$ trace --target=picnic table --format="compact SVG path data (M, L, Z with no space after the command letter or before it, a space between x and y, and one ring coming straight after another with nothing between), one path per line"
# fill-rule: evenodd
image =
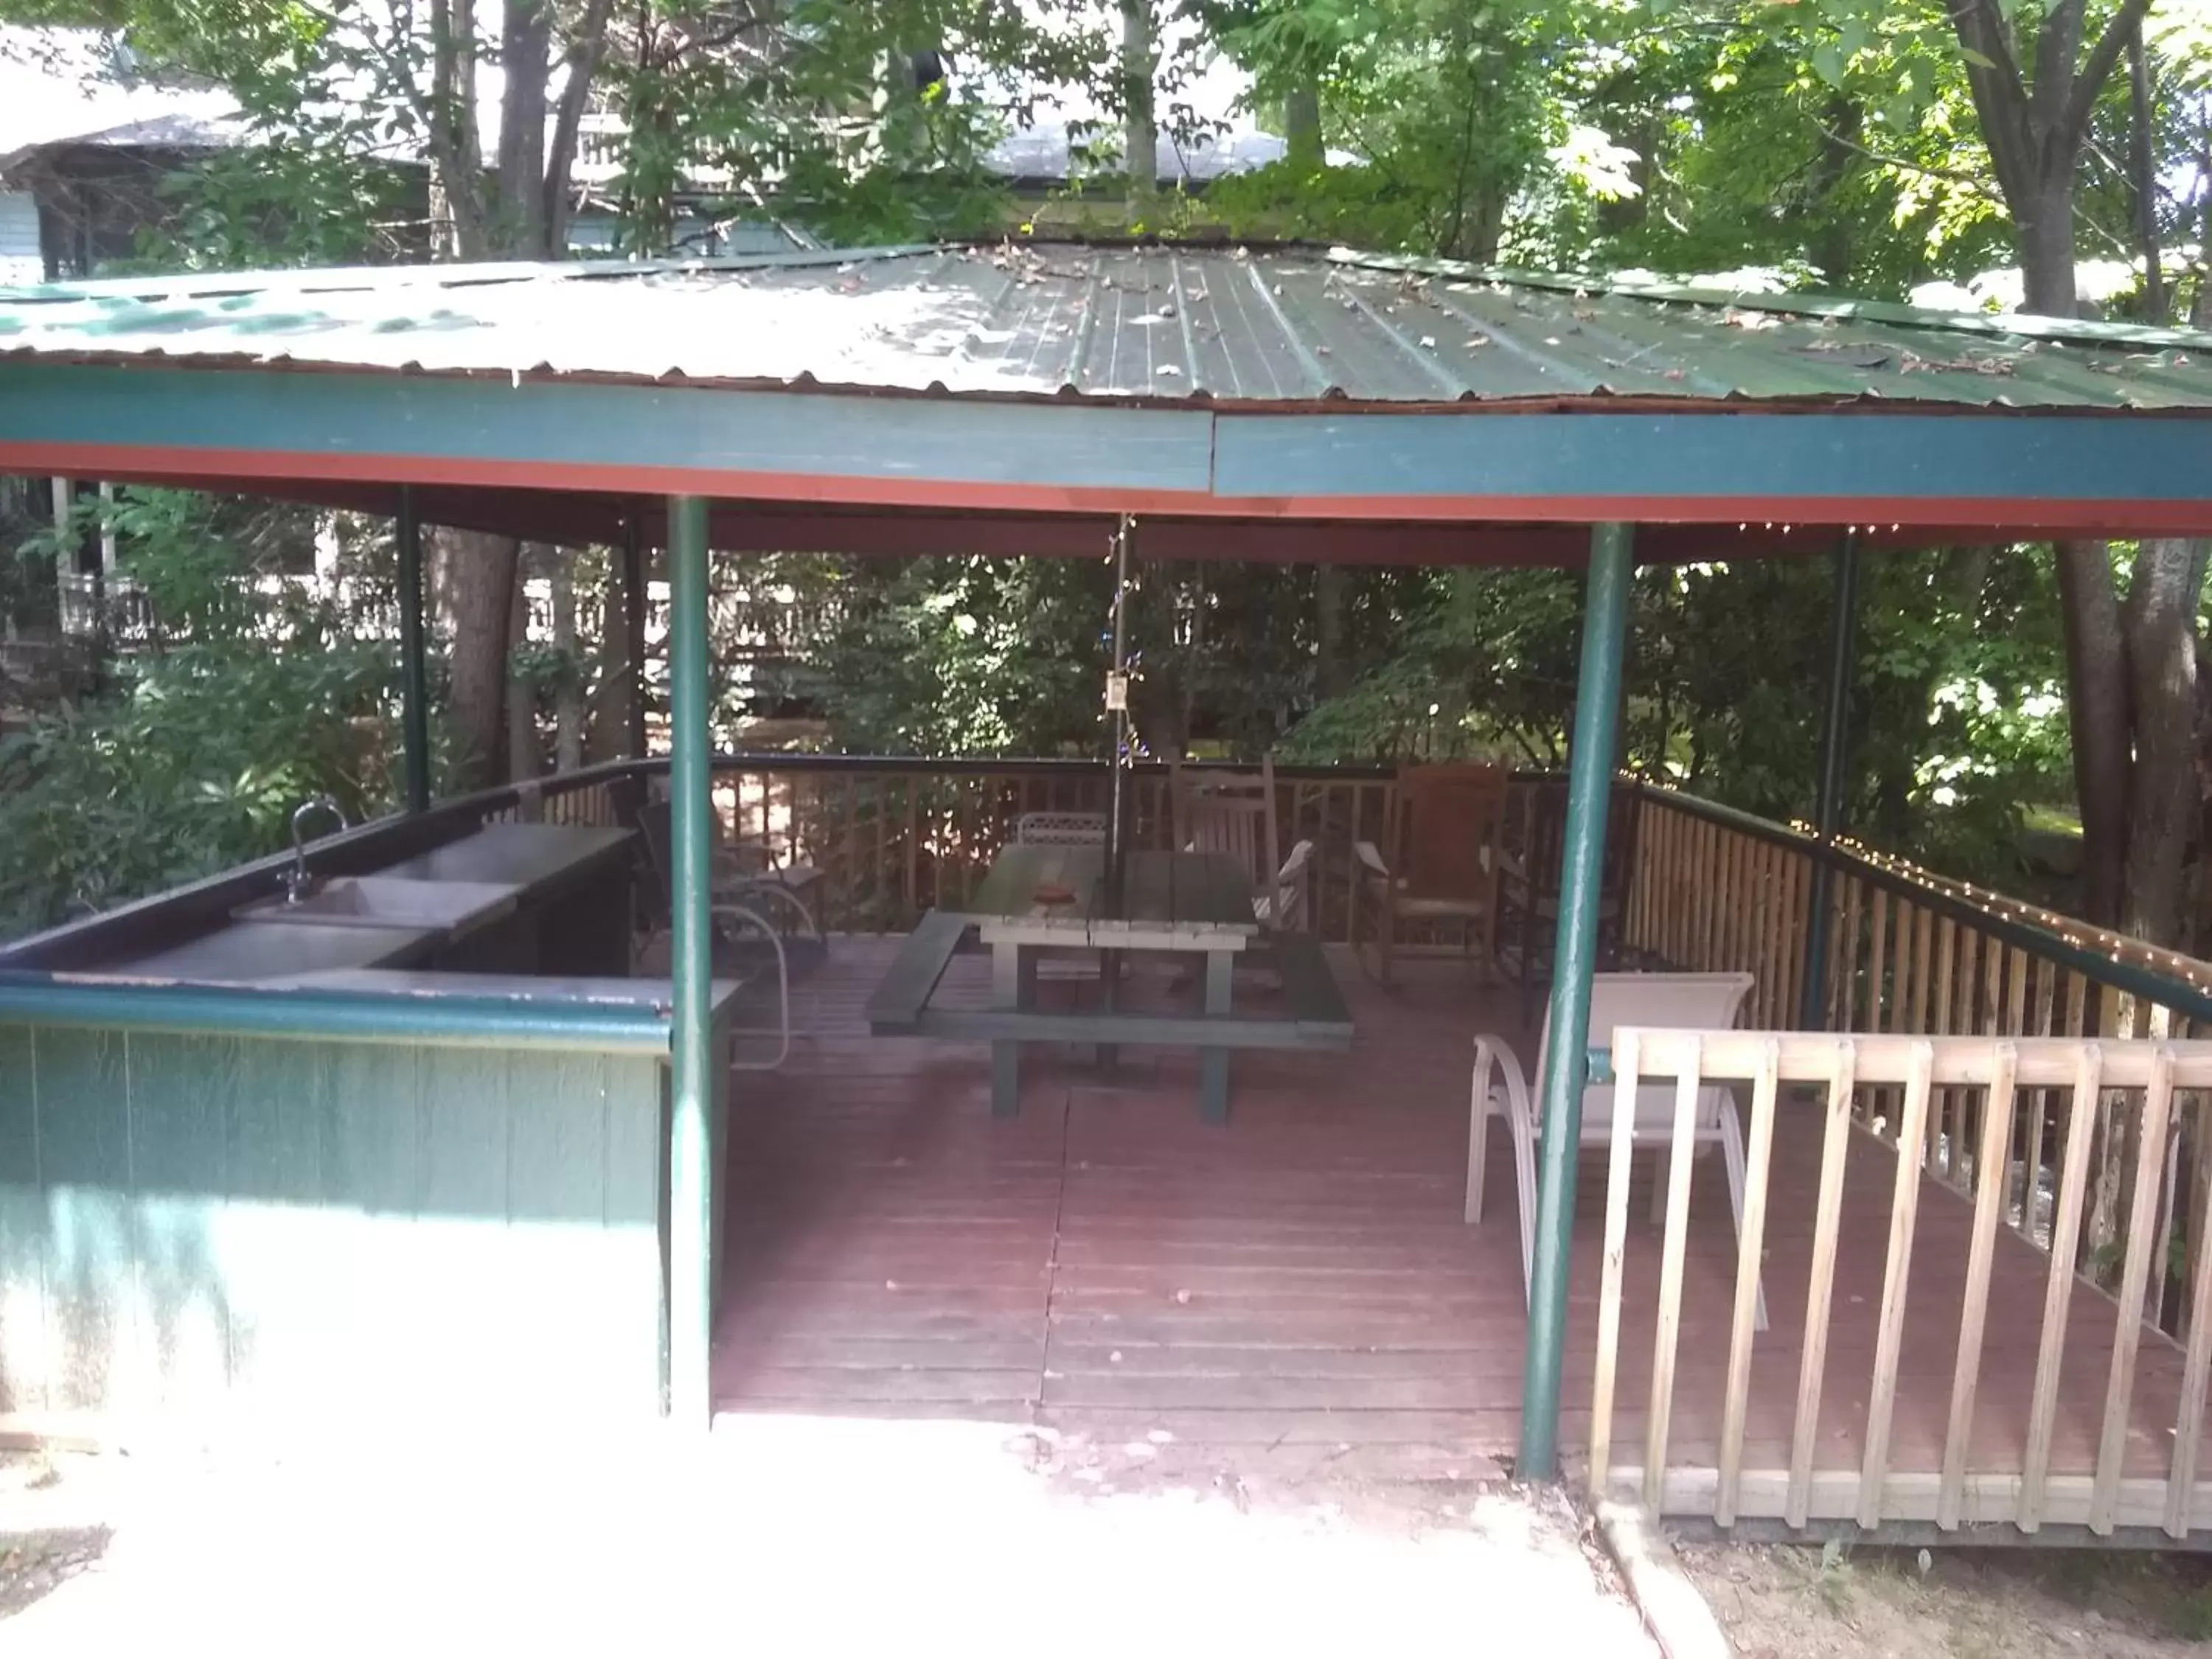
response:
M1261 935L1249 874L1234 859L1204 854L1139 850L1128 854L1119 894L1107 882L1103 849L1097 847L1018 845L1004 849L963 912L933 911L911 937L869 1005L870 1029L878 1035L927 1035L988 1039L993 1045L993 1109L1000 1116L1017 1111L1023 1043L1062 1042L1096 1045L1105 1060L1120 1046L1191 1046L1200 1051L1200 1115L1210 1122L1227 1119L1230 1051L1236 1048L1349 1048L1353 1030L1341 993L1317 945L1304 935ZM1119 957L1132 951L1195 953L1203 957L1203 1011L1197 1015L1139 1012L1116 1007ZM1055 1012L1037 1006L1037 963L1045 952L1071 950L1100 952L1100 1004L1095 1008ZM954 951L971 927L993 956L991 1008L984 1012L932 1008L930 1000ZM1241 955L1261 949L1282 981L1285 1007L1281 1017L1238 1018L1232 1010L1233 970Z

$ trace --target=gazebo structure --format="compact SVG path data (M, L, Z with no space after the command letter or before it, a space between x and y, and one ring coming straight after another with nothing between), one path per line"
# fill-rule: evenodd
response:
M632 1139L630 1204L664 1203L665 1294L637 1315L651 1261L601 1262L573 1318L665 1319L666 1409L695 1425L710 1416L723 1009L706 951L710 827L707 612L716 550L1097 556L1126 518L1146 559L1563 566L1589 573L1547 1066L1538 1082L1546 1133L1517 1441L1524 1471L1558 1466L1588 1001L1630 586L1638 562L1785 556L1850 548L2076 535L2212 534L2212 337L2095 323L1933 314L1893 305L1625 286L1320 251L1007 246L891 249L699 264L441 267L148 278L0 293L0 471L238 491L395 516L401 525L413 819L379 830L375 849L432 861L453 830L427 799L419 526L441 523L557 542L665 544L672 593L674 975L665 1004L408 995L367 981L248 983L175 965L270 877L264 866L0 951L0 1071L26 1075L40 1030L153 1032L189 1073L200 1041L283 1037L295 1048L210 1075L203 1088L258 1097L272 1138L294 1090L391 1091L393 1075L357 1057L286 1073L299 1048L378 1043L416 1055L406 1087L433 1101L438 1054L516 1045L544 1059L534 1089L587 1065ZM1771 845L1812 875L1758 878L1796 907L1760 1022L1869 1031L1844 1060L1832 1038L1638 1039L1644 1076L1742 1079L1753 1091L1753 1184L1764 1182L1778 1091L1826 1085L1832 1126L1850 1123L1854 1079L1903 1103L1885 1146L1996 1146L1994 1106L1926 1127L1944 1101L2098 1081L2025 1024L1958 1027L2019 1050L1916 1047L1949 1024L1852 1025L1906 993L1889 971L1890 916L1834 839L1832 800L1811 840L1724 822L1646 839L1634 925L1654 955L1723 967L1722 908ZM2139 963L2121 947L1930 886L1911 898L1913 920L1984 911L1991 1009L2065 996L2063 975L2199 1019L2212 1012L2180 965ZM1814 1428L1800 1428L1787 1481L1740 1512L1865 1522L1988 1520L2022 1488L1970 1480L1976 1382L1951 1382L1953 1443L1922 1509L1875 1495L1821 1486ZM2118 1453L2099 1458L2077 1518L2203 1537L2212 1506L2194 1479L2212 1316L2185 1322L2173 1364L2187 1457L2154 1494ZM1607 1480L1629 1168L1624 1140L1611 1164L1593 1479ZM1689 1165L1678 1154L1671 1184L1650 1444L1663 1454L1682 1300ZM2179 1089L2212 1085L2212 1056L2175 1044L2107 1054L2103 1087L2138 1090L2162 1125ZM1735 1519L1745 1484L1743 1407L1721 1426L1717 1500L1654 1455L1640 1475L1654 1504ZM56 1178L1 1166L0 1248L52 1228ZM38 1114L117 1085L94 1050L70 1079L39 1060ZM1988 1308L2002 1191L1961 1228ZM1729 1387L1741 1401L1753 1381L1748 1302L1736 1295ZM1893 1391L1906 1328L1901 1277L1877 1333ZM1835 1272L1838 1200L1823 1196L1812 1273ZM651 1068L666 1059L673 1079L664 1149ZM2100 1338L2136 1376L2134 1320ZM426 1353L453 1328L391 1316ZM2109 1444L2127 1442L2131 1395L2105 1414ZM331 868L370 867L359 839L339 843ZM607 1401L653 1389L608 1370ZM1807 1339L1812 1419L1820 1421L1820 1361ZM1901 1174L1889 1225L1913 1228ZM2045 1018L2051 1044L2086 1031ZM2201 1265L2186 1294L2211 1311Z

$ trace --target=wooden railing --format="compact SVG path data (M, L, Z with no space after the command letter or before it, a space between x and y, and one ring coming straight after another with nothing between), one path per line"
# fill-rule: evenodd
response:
M2194 1252L2182 1342L2155 1329L2149 1297L2160 1248L2153 1222L2172 1135L2206 1146L2212 1043L1621 1030L1613 1035L1614 1107L1609 1151L1588 1475L1597 1493L1632 1493L1667 1515L1812 1523L2081 1525L2095 1534L2154 1528L2176 1539L2212 1528L2212 1483L2199 1479L2212 1343L2212 1250ZM1699 1085L1716 1082L1748 1094L1741 1239L1732 1273L1692 1271L1690 1176ZM2116 1109L2142 1127L2132 1141L2126 1249L2109 1300L2078 1288L2076 1247L2084 1228L2097 1121ZM1631 1240L1629 1186L1636 1088L1656 1081L1675 1085L1660 1238ZM2014 1174L2026 1124L2052 1120L2063 1156L2050 1226L2037 1228ZM1967 1202L1924 1190L1929 1128L1945 1092L1957 1103ZM1625 1421L1636 1397L1622 1327L1631 1308L1655 1317L1639 1437ZM1859 1267L1848 1282L1871 1288L1871 1251L1881 1255L1879 1297L1837 1297L1839 1262ZM1726 1240L1727 1217L1706 1213L1702 1237ZM2007 1234L2044 1233L2050 1248L2031 1252ZM1692 1459L1676 1455L1686 1425L1703 1443ZM1907 1295L1941 1311L1908 1323ZM1771 1324L1756 1330L1761 1273ZM1686 1328L1696 1329L1688 1375L1680 1365ZM2032 1363L2025 1415L2010 1409ZM2101 1369L2101 1388L2081 1386L2087 1367Z
M764 842L781 861L807 865L823 872L817 897L823 926L832 931L904 932L929 908L964 903L1024 812L1106 811L1110 781L1103 763L1077 761L917 758L730 754L715 757L714 799L726 836ZM1353 842L1381 836L1392 772L1385 768L1277 768L1280 833L1285 854L1301 837L1315 841L1315 928L1330 940L1349 940L1354 920ZM522 802L501 815L605 824L616 817L609 769L525 787ZM1168 844L1171 811L1168 769L1151 764L1136 767L1131 780L1133 833L1140 846ZM638 769L665 772L665 760Z
M1626 938L1640 958L1698 970L1748 969L1759 981L1747 1023L1772 1030L1801 1026L1817 860L1831 864L1825 995L1819 1023L1831 1030L1926 1036L2182 1038L2212 1030L2212 966L1847 844L1825 848L1811 836L1654 787L1644 792ZM2159 1244L2147 1316L2170 1332L2186 1328L2182 1281L2212 1237L2212 1147L2173 1123L2154 1166L2152 1220ZM2108 1286L2126 1249L2142 1123L2113 1099L2095 1114L2088 1158L2089 1197L2078 1244L2084 1269ZM2063 1145L2049 1091L2032 1091L2008 1153L2010 1200L2024 1235L2047 1247ZM1971 1190L1977 1121L1962 1091L1938 1085L1928 1108L1922 1156L1926 1172L1962 1193ZM1873 1091L1862 1103L1862 1118L1896 1117L1903 1103L1895 1087Z

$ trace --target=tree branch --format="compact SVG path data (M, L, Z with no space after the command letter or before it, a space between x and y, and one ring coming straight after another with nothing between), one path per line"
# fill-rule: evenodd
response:
M1999 14L1988 0L1947 0L1948 13L1966 59L1963 65L2002 195L2017 218L2036 194L2042 157L2031 118L2029 96Z
M2075 63L2079 52L2087 0L2049 0L2038 35L2032 95L2033 128L2046 144L2055 134L2063 133L2074 82Z
M1817 128L1829 143L1881 166L1916 173L1967 188L1983 198L2003 204L2002 191L1993 195L1985 179L1969 173L1936 167L1900 157L1881 154L1821 125Z
M2112 73L2130 37L2139 28L2149 9L2152 0L2124 0L2073 82L2060 132L2069 156L2086 134L2098 94Z
M1988 69L1970 63L1967 67L1970 76L1977 71L1997 77L1999 87L2010 106L2025 115L2033 102L2001 12L1988 0L1950 0L1951 18L1963 44L1970 46L1990 61Z
M613 0L589 0L567 55L568 75L556 114L543 183L550 251L556 257L565 252L570 213L570 185L583 114L605 52Z

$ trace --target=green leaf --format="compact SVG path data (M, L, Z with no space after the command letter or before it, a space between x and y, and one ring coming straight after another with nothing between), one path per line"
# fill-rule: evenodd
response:
M1996 66L1993 60L1973 48L1960 45L1959 50L1961 57L1968 63L1980 69L1994 70Z
M1810 58L1811 66L1821 80L1832 87L1841 88L1845 78L1846 63L1842 49L1837 42L1824 40L1814 46Z

